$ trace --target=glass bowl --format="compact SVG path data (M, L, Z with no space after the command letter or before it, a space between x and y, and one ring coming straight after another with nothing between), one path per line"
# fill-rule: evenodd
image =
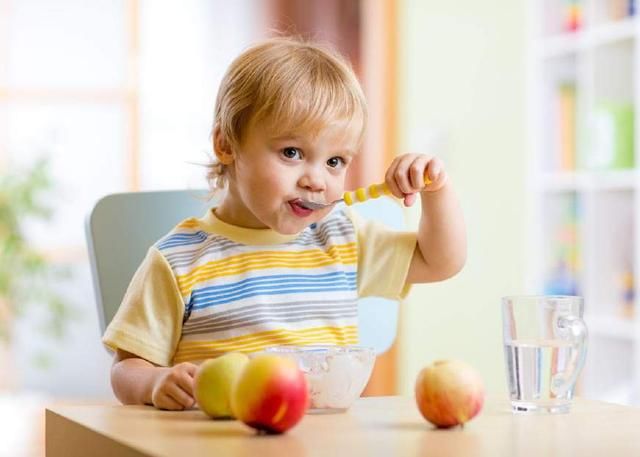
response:
M297 362L299 367L305 374L308 382L310 402L309 413L316 413L345 412L360 395L366 386L371 375L376 357L374 349L369 347L354 346L311 345L309 346L277 346L266 349L266 352L293 359Z

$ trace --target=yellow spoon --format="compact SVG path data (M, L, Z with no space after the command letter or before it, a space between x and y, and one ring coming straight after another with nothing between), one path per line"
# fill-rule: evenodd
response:
M348 191L344 193L342 198L329 203L323 203L304 200L301 200L300 205L309 209L316 210L321 209L343 202L348 206L371 199L378 198L383 195L393 195L385 182L377 184L373 184L367 187L361 187L353 191ZM433 182L425 175L425 186L430 184Z

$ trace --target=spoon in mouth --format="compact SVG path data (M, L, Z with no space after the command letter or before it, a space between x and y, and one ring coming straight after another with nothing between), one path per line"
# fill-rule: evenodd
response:
M324 203L316 202L312 201L302 200L299 201L299 205L305 208L313 210L318 210L326 208L345 201L344 198L342 198L329 203Z

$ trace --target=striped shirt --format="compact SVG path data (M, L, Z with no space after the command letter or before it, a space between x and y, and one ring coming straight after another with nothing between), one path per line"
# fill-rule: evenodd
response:
M231 351L256 352L273 345L290 344L302 345L318 343L346 345L358 343L357 316L357 298L362 295L380 295L398 299L406 293L404 281L415 244L415 233L389 231L380 226L361 221L352 214L337 210L295 235L283 235L271 230L259 230L236 227L222 222L210 211L202 218L186 219L152 247L133 280L118 312L106 331L103 340L110 348L120 348L162 365L168 365L188 361L197 362ZM386 254L371 243L386 249ZM396 266L391 273L388 266Z

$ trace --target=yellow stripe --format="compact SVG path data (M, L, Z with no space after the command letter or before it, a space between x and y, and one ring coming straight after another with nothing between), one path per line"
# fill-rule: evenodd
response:
M286 330L275 330L215 341L181 341L174 357L174 363L192 360L200 360L217 356L231 351L254 352L263 350L268 347L276 345L291 344L303 345L312 344L354 344L358 342L357 330L355 326L346 326L342 327L321 327L296 331Z
M303 338L308 336L327 335L340 335L348 333L357 333L357 327L352 326L331 326L315 327L297 330L285 329L276 329L253 333L224 339L220 339L213 341L208 340L202 341L193 341L185 340L180 343L181 347L186 346L187 348L204 347L208 347L212 344L233 346L250 343L274 337Z
M202 269L213 266L213 267L228 268L237 265L244 265L248 262L275 261L273 260L293 262L293 264L311 261L317 261L329 259L336 263L344 257L355 256L356 252L355 243L349 243L349 245L337 246L330 248L327 252L317 249L307 251L295 252L289 252L271 251L255 253L246 253L228 257L224 259L209 262L179 277L186 277Z
M228 268L219 268L211 267L199 270L197 275L190 275L188 283L184 279L178 278L181 293L184 296L188 295L195 286L200 282L206 281L214 277L221 277L237 275L247 271L261 270L275 268L294 268L294 263L287 261L274 261L269 263L262 262L250 263L244 264L234 269ZM327 260L321 261L295 262L295 268L300 269L312 269L335 264L334 260L326 259ZM358 258L353 256L348 258L344 258L343 265L356 264Z
M264 350L269 347L281 345L303 345L324 344L351 345L359 343L356 336L349 337L329 339L325 337L309 338L302 340L273 340L260 345L226 348L206 348L189 351L180 351L176 353L173 362L174 364L189 361L203 360L216 357L232 351L237 351L247 353L259 352Z
M279 336L265 337L251 343L239 344L219 344L215 341L206 342L192 347L186 344L181 344L177 352L176 356L187 355L194 353L211 351L222 352L240 351L245 352L253 352L258 351L270 346L289 344L338 343L357 339L357 334L353 332L346 332L342 335L322 334L315 336L301 337L295 338L288 336Z
M199 224L198 220L194 218L190 218L181 222L180 224L176 226L176 229L190 228L194 228L199 226Z
M208 342L205 344L192 347L184 347L189 345L181 344L176 356L188 355L195 353L212 351L221 352L229 352L233 351L252 352L258 351L270 346L289 344L294 344L298 345L302 344L323 343L335 343L349 341L356 338L356 334L346 333L343 335L330 335L324 334L300 338L292 338L287 336L273 337L266 337L252 343L240 344L231 344L227 345L219 344L215 341Z
M210 262L195 269L184 275L179 276L179 278L184 278L196 272L209 266L213 266L223 268L227 268L234 264L243 264L248 261L267 259L268 260L287 260L294 261L298 259L313 260L326 259L328 255L335 260L336 254L347 255L356 255L356 242L340 245L332 246L326 251L317 248L309 250L292 252L290 251L265 251L245 253Z
M357 257L356 242L343 245L332 246L326 251L315 249L297 252L263 251L255 253L246 253L210 262L195 268L186 274L177 276L177 280L182 294L186 295L197 282L215 277L236 275L247 271L279 267L302 268L314 268L339 263L346 265L353 265L357 263Z

